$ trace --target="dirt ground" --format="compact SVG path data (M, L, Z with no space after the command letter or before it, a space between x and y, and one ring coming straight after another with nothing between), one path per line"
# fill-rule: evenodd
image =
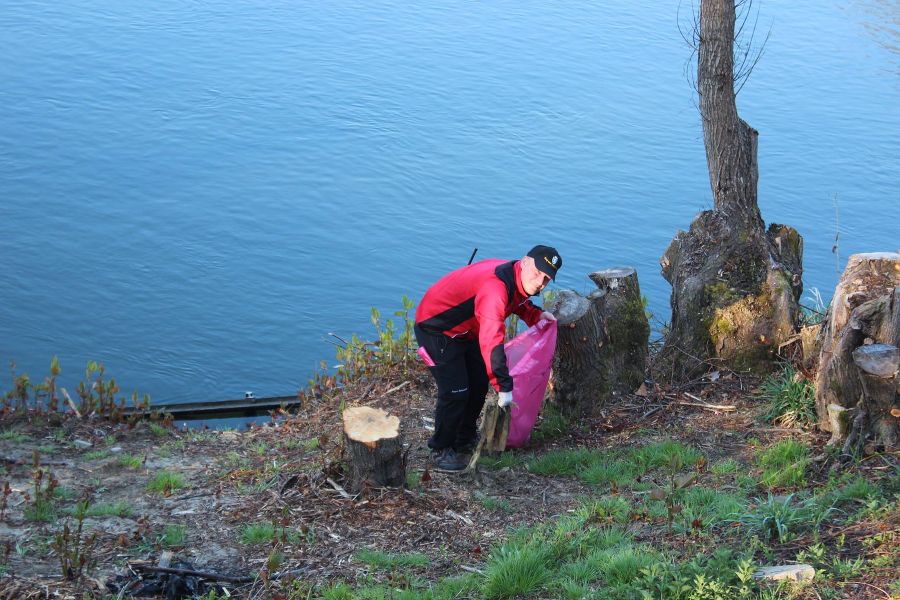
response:
M311 398L298 413L246 431L162 430L145 422L133 426L71 417L52 427L45 417L8 417L0 422L0 486L8 482L0 513L0 598L81 597L83 589L102 597L124 589L132 592L151 578L140 566L155 566L171 551L173 565L233 579L218 583L234 597L262 597L265 580L296 578L314 584L383 576L353 558L364 547L391 553L417 552L427 555L431 562L417 573L428 581L480 570L489 550L515 526L533 524L565 513L598 491L574 478L535 476L523 466L479 470L474 476L429 471L427 446L433 408L431 381L423 370L399 379L394 376ZM826 435L762 426L754 416L758 409L750 391L756 382L736 378L695 386L691 392L653 388L645 395L628 395L610 403L599 415L558 436L513 453L531 453L566 447L609 449L673 438L701 450L708 464L729 457L748 465L752 439L766 442L786 435L803 436L816 448L823 448ZM369 489L352 496L343 487L340 405L362 404L384 409L400 418L402 436L408 446L407 470L411 484L405 489ZM121 516L87 517L81 537L97 533L81 582L65 581L54 539L66 522L76 525L68 511L85 495L94 506L122 504ZM47 523L25 517L35 497L34 454L66 493L55 501L56 515ZM671 547L682 543L661 524L637 521L630 526L637 540L646 539ZM282 532L276 541L256 544L241 541L246 525L268 523ZM185 485L168 493L150 492L148 482L162 471L182 474ZM862 523L844 532L850 546L874 532L900 528L900 523ZM818 457L812 477L827 478L828 461ZM183 539L172 540L165 535L166 526L182 525ZM505 510L487 509L485 498L504 502ZM802 539L784 547L784 556L793 557ZM125 465L122 456L140 457L140 464ZM846 597L867 597L862 586L856 595L848 588ZM733 405L737 410L718 410L708 405ZM885 468L882 462L871 461L871 469ZM281 555L274 565L273 550Z

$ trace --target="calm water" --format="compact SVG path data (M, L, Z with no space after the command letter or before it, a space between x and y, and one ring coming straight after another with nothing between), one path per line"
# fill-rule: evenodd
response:
M320 359L334 357L327 333L371 335L370 306L393 312L405 293L417 299L440 274L465 263L475 246L479 257L518 257L536 242L557 245L566 261L556 287L590 290L587 271L633 264L654 313L667 321L669 288L656 263L675 232L711 203L699 118L685 73L690 53L679 33L678 1L567 3L525 2L251 2L178 0L97 2L19 0L0 7L0 266L0 359L39 379L55 354L61 359L64 386L75 386L88 359L101 360L127 391L149 392L157 402L289 394L305 384ZM758 39L771 32L763 57L738 99L741 116L760 131L760 202L765 220L793 224L805 237L805 284L828 296L849 253L900 248L900 98L899 5L895 0L777 1L759 2ZM839 256L830 251L839 229Z

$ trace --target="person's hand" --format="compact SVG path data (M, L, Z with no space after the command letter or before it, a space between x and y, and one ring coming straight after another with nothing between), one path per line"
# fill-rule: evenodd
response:
M513 394L510 390L510 392L499 392L498 407L505 408L511 405L513 400Z
M543 311L540 316L541 320L556 321L557 319L551 312L547 311Z

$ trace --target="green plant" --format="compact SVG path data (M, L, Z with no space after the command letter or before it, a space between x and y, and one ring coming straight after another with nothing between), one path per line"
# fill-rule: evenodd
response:
M538 443L550 441L561 437L569 433L574 425L573 421L552 404L544 404L540 417L533 431L531 438L532 442Z
M143 457L135 455L127 454L123 454L119 460L119 464L124 467L131 469L139 469L143 463Z
M155 475L150 481L147 486L148 491L155 493L159 493L168 496L175 490L185 487L185 482L180 473L164 471Z
M763 416L765 420L785 427L804 426L814 424L817 420L815 405L815 393L813 383L790 365L785 365L780 374L767 377L760 386L760 392L758 397L769 402L770 406Z
M52 546L59 558L63 578L70 580L77 580L81 578L84 572L92 566L94 559L92 552L97 533L93 533L85 539L81 538L84 520L88 512L90 501L86 498L78 502L75 511L76 527L74 531L70 529L68 519L64 525L63 530L55 536Z
M501 510L507 512L512 512L513 509L511 503L507 500L503 499L499 499L484 495L479 495L478 500L483 507L488 510Z
M35 451L33 455L33 468L32 472L33 494L30 498L31 503L24 511L25 518L32 521L38 521L49 522L55 520L56 512L53 501L59 483L50 471L40 467L40 460L39 453Z
M548 548L533 544L521 544L513 541L503 545L492 552L486 567L483 593L486 598L512 598L517 596L531 594L539 590L551 577L551 556Z
M265 543L270 542L274 539L276 534L275 527L272 523L256 523L246 525L243 529L241 535L241 542L248 545Z
M83 458L88 461L101 460L107 458L112 454L109 450L103 449L105 450L99 450L88 452L83 455Z
M168 524L164 529L162 533L158 538L157 541L161 547L166 548L181 546L185 543L187 530L186 526L177 524Z
M112 516L125 518L131 516L132 512L132 508L130 504L124 501L120 501L110 504L99 504L91 505L87 511L86 517L108 517Z
M755 499L756 506L739 516L735 521L747 527L752 531L759 532L764 538L784 543L799 532L814 525L815 505L809 501L795 501L795 493L784 497L777 497L769 493L765 501L759 498Z
M808 447L791 439L787 439L779 442L761 453L757 458L757 462L762 469L761 482L768 487L773 489L794 486L801 486L805 484L805 476L806 468L810 460Z
M0 433L0 440L4 440L11 441L18 444L29 440L31 438L25 434L15 430L3 431L5 432Z
M163 426L157 423L153 422L149 422L148 426L153 435L160 437L164 437L169 435L169 431Z

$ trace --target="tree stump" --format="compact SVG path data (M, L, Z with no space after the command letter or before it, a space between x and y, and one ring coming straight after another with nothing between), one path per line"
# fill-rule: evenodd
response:
M405 464L399 430L399 419L381 410L368 407L358 406L347 408L343 414L344 429L346 444L350 457L350 472L346 487L353 493L358 493L367 485L375 487L398 487L404 485L406 481Z
M642 302L636 270L630 268L618 268L593 272L588 276L597 286L597 290L585 297L571 290L562 290L547 308L558 318L557 352L554 357L551 399L563 413L573 415L589 414L605 404L614 393L629 393L638 388L645 378L648 352L649 326Z
M880 444L894 448L897 443L897 419L890 412L896 409L896 381L893 398L888 402L884 387L891 384L874 379L866 370L874 368L871 356L890 356L870 350L853 353L862 346L885 345L896 347L900 344L900 253L870 253L851 256L835 292L819 336L820 352L816 377L816 407L820 429L834 433L828 407L833 404L856 411L845 448L850 448L871 436ZM874 393L880 400L869 400Z

